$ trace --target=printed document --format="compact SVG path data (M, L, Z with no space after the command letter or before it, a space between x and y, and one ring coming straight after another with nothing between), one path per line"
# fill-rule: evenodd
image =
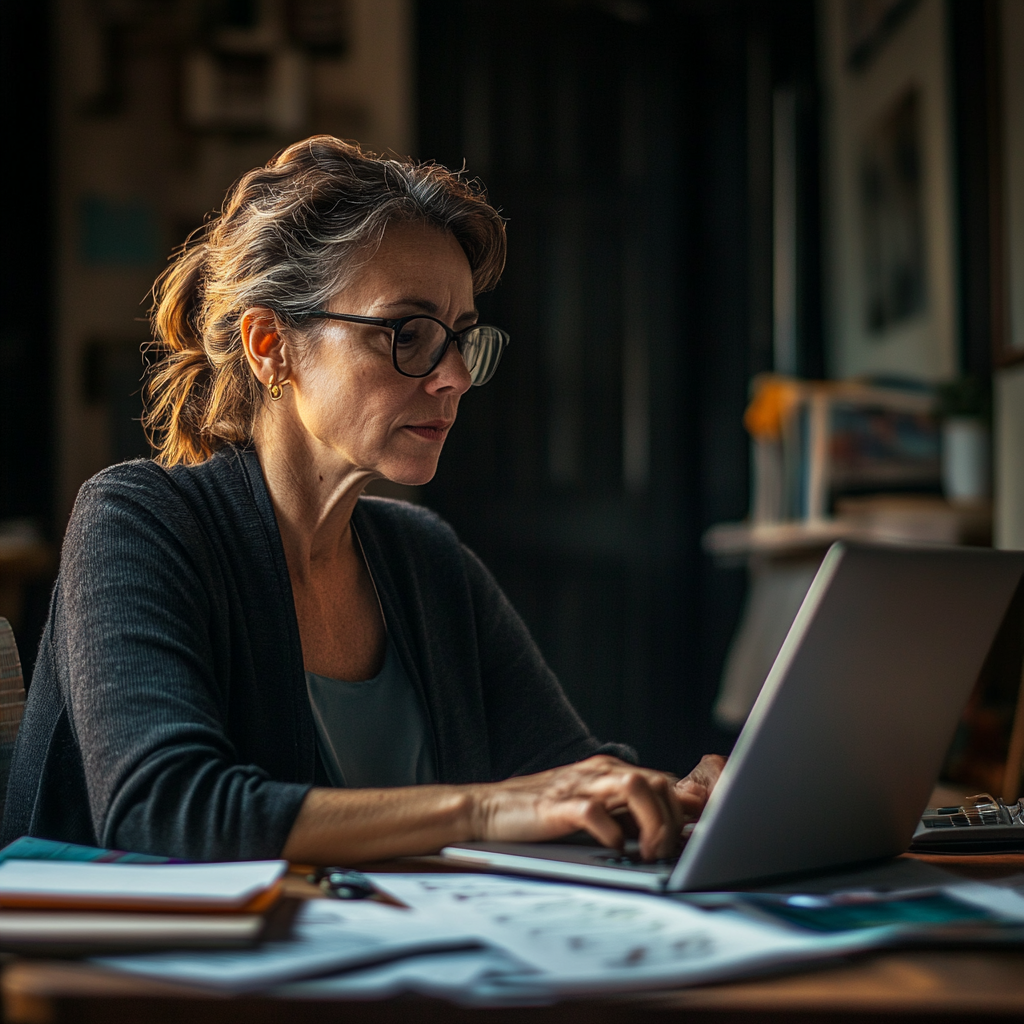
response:
M641 988L699 983L735 977L779 964L819 959L877 945L876 930L822 936L757 921L730 910L706 911L657 896L600 889L584 886L487 875L485 874L372 874L374 884L420 912L477 934L542 974L516 979L516 986L522 993L532 988L560 993Z

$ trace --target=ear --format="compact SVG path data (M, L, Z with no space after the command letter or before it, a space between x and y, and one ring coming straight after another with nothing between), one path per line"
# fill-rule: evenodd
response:
M256 378L265 386L269 385L272 378L279 384L287 380L289 369L287 348L274 312L266 307L257 306L248 309L243 313L240 323L241 339L247 362Z

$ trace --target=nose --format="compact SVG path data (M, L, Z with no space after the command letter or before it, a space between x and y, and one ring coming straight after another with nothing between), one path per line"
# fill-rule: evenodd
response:
M460 396L470 389L472 382L470 373L457 345L453 340L439 364L426 380L427 392L437 394L454 393Z

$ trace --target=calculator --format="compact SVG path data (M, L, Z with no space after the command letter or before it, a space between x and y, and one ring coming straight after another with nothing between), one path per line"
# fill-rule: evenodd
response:
M961 854L1009 852L1024 853L1024 799L1011 803L984 793L965 798L962 805L926 809L914 834L910 848L911 852Z

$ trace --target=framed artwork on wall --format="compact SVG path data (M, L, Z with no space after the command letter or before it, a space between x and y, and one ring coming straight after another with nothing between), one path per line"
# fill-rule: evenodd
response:
M872 375L935 381L953 377L958 372L957 333L958 313L949 74L945 9L942 0L875 4L862 0L821 3L827 118L827 214L829 370L834 377Z

